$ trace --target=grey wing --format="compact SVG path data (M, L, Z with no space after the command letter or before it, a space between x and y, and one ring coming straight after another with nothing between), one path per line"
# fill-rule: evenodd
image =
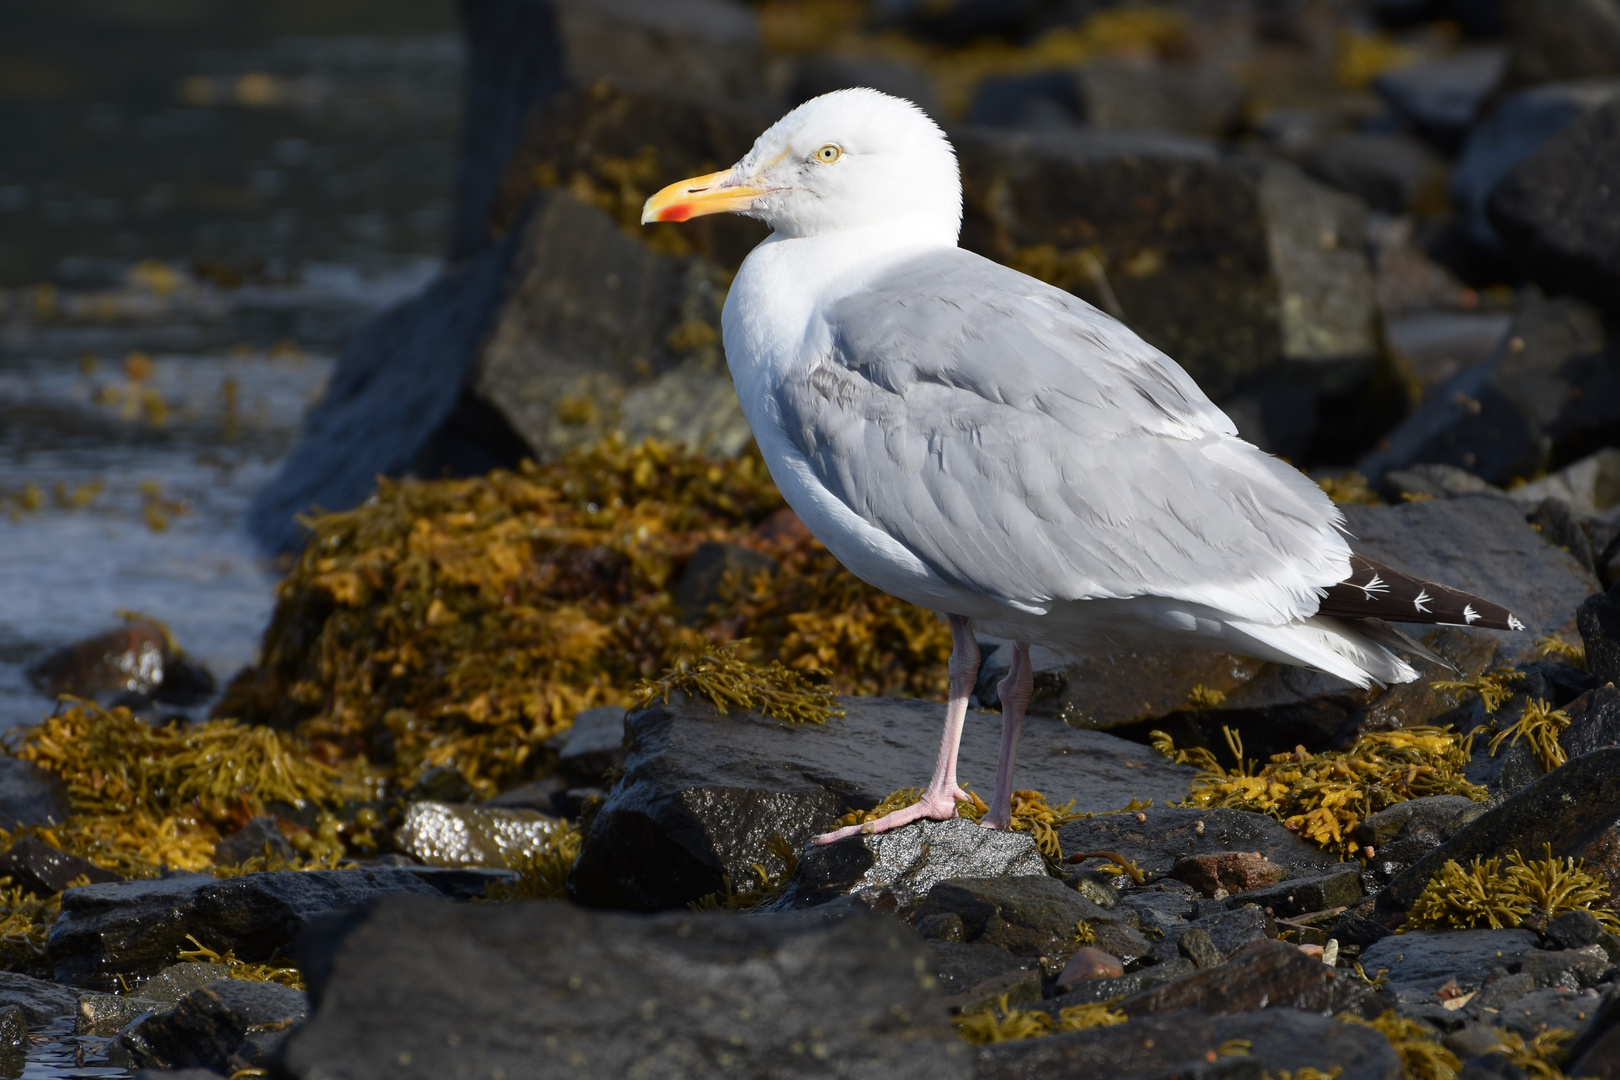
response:
M774 388L776 411L786 434L826 492L913 553L943 580L1029 610L1045 611L1056 601L1149 595L1176 598L1264 622L1284 622L1315 612L1322 589L1344 577L1349 556L1336 508L1305 476L1239 439L1231 423L1176 364L1120 324L1068 294L955 248L909 261L829 309L830 349Z

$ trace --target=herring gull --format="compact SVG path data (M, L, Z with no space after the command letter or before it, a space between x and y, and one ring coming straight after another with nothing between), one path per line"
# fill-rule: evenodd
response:
M1060 289L958 247L963 195L955 152L941 129L911 102L855 88L811 99L770 127L734 167L666 187L646 202L643 223L732 211L765 221L774 231L747 256L730 289L723 311L724 349L742 406L773 479L806 526L851 572L878 589L947 615L953 638L944 734L932 780L917 803L872 822L824 834L818 842L956 814L958 744L980 662L974 629L1015 642L1011 666L1000 686L1003 727L995 790L984 826L1010 825L1013 765L1033 679L1029 648L1036 643L1068 655L1142 645L1185 644L1319 669L1361 687L1416 679L1401 651L1437 658L1387 624L1392 621L1522 629L1520 620L1500 606L1353 555L1336 505L1300 471L1251 445L1177 364L1118 321Z

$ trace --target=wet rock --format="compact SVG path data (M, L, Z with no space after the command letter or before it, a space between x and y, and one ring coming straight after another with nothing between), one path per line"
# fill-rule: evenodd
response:
M1353 864L1325 874L1292 879L1267 887L1258 888L1234 899L1233 903L1249 903L1270 911L1277 917L1288 918L1338 907L1348 907L1359 901L1363 894L1359 867Z
M1046 876L1046 865L1031 835L983 828L970 820L960 818L941 822L919 822L887 833L850 837L831 845L806 847L801 854L788 892L779 906L783 909L814 906L842 896L856 896L873 908L909 910L938 883L950 878Z
M1461 796L1434 796L1396 804L1365 819L1353 831L1352 838L1360 847L1374 850L1366 866L1377 884L1385 884L1404 868L1419 860L1446 840L1465 824L1486 811L1486 806Z
M1295 836L1274 819L1264 815L1239 810L1157 807L1134 813L1101 816L1070 823L1058 831L1063 850L1070 853L1112 851L1132 861L1152 878L1166 876L1179 860L1193 856L1261 853L1264 859L1294 874L1309 874L1326 869L1333 861L1318 849Z
M1155 940L1151 957L1157 962L1162 963L1175 960L1181 954L1201 965L1216 956L1221 963L1246 947L1274 938L1277 932L1275 924L1262 908L1248 904L1231 910L1220 910L1219 902L1210 901L1217 907L1216 911L1199 915L1194 921L1162 929L1163 937ZM1197 950L1202 962L1181 947L1183 937L1194 930L1207 937L1214 949L1213 953L1195 942L1187 948Z
M1068 991L1075 983L1091 980L1120 978L1125 974L1123 965L1119 958L1103 950L1086 945L1074 953L1065 964L1058 976L1056 984L1060 991Z
M737 882L751 880L753 863L779 873L783 864L766 846L777 835L796 848L830 827L847 807L871 808L894 790L923 779L936 749L942 706L896 698L843 698L846 715L821 725L793 725L744 713L718 714L712 707L683 700L633 713L627 720L631 743L624 776L596 817L570 879L571 896L585 904L646 910L681 906L722 888L722 874ZM1171 765L1142 746L1099 733L1075 730L1057 720L1033 717L1025 726L1020 753L1019 782L1041 790L1054 806L1075 798L1079 810L1115 809L1135 798L1176 799L1185 794L1192 770ZM989 791L999 744L999 716L971 713L962 739L961 780L965 787Z
M1433 204L1444 196L1446 177L1444 162L1419 140L1404 135L1373 133L1347 133L1330 139L1310 152L1301 165L1314 178L1363 199L1373 208L1392 213L1409 213L1416 207Z
M1035 958L1048 975L1059 974L1068 959L1084 944L1092 943L1128 964L1148 954L1152 947L1130 923L1132 912L1108 912L1049 877L1026 876L1005 878L958 878L937 883L916 910L919 919L946 912L958 914L963 921L967 941L997 945L1014 955ZM1076 931L1082 921L1091 929L1092 942L1083 941Z
M1549 921L1544 934L1549 941L1563 949L1578 949L1593 945L1601 945L1611 960L1620 963L1620 938L1609 931L1587 910L1577 909L1560 914Z
M29 1047L29 1032L26 1018L20 1006L0 1006L0 1055L12 1055L25 1052Z
M1431 392L1424 404L1388 436L1388 445L1363 459L1359 469L1375 481L1387 471L1422 462L1437 462L1458 466L1498 486L1545 468L1557 451L1553 436L1597 372L1573 361L1601 351L1604 341L1600 314L1577 300L1532 300L1521 309L1508 337L1489 360L1465 369Z
M507 1076L565 1075L562 1062L581 1076L619 1076L638 1066L660 1075L823 1075L830 1060L853 1074L937 1080L972 1076L970 1049L952 1031L933 977L928 947L892 918L860 914L831 923L770 914L745 918L680 913L650 918L592 912L562 905L441 905L403 899L382 902L349 929L312 947L332 957L330 971L311 978L314 1016L289 1039L281 1065L288 1077L439 1078L476 1061L486 1075L500 1068Z
M475 792L472 784L461 770L452 765L440 765L429 769L405 792L403 797L408 803L423 800L460 804L469 801Z
M1517 0L1505 6L1510 39L1514 43L1509 80L1520 85L1620 74L1620 12L1610 0Z
M78 1007L79 993L60 985L13 972L0 972L0 1007L16 1006L21 1009L28 1025L32 1028L43 1027L63 1018L75 1015Z
M1171 355L1218 401L1274 367L1286 367L1312 386L1360 369L1377 353L1372 279L1364 252L1365 214L1360 202L1314 183L1289 165L1259 165L1223 159L1206 143L1174 136L1111 132L1015 133L981 129L960 132L955 139L963 167L966 205L963 246L1043 276L1123 318L1149 341Z
M1366 948L1360 961L1369 975L1388 968L1388 988L1404 1003L1441 1003L1440 990L1454 981L1454 994L1480 990L1495 969L1517 968L1524 955L1537 946L1536 935L1527 929L1416 931L1392 935Z
M1584 1028L1600 1005L1599 994L1593 990L1574 992L1561 988L1548 988L1535 991L1522 997L1499 1011L1496 1017L1487 1017L1508 1030L1517 1032L1531 1038L1551 1028L1561 1028L1578 1033Z
M121 1041L137 1065L174 1069L192 1067L214 1068L228 1075L266 1066L293 1026L308 1017L309 999L303 992L277 983L222 979L186 994L171 1010L148 1017L123 1034Z
M1586 649L1588 669L1596 676L1610 682L1620 682L1620 585L1606 593L1593 595L1583 600L1578 609L1576 622Z
M1589 1013L1590 1018L1584 1028L1578 1031L1576 1040L1569 1046L1570 1076L1591 1076L1599 1080L1613 1080L1620 1075L1620 987L1609 991L1595 1010Z
M1246 948L1239 956L1227 962L1127 997L1119 1007L1133 1018L1188 1009L1215 1014L1243 1013L1271 1007L1299 1009L1308 1012L1324 1012L1331 1007L1336 970L1310 957L1291 944L1280 942L1261 942Z
M1287 876L1287 871L1254 852L1231 852L1219 854L1191 856L1178 860L1168 875L1191 885L1206 897L1216 897L1218 893L1231 894L1240 893L1274 884Z
M1400 1080L1405 1074L1399 1058L1387 1040L1375 1031L1284 1007L1241 1015L1209 1015L1193 1011L1138 1017L1126 1024L985 1047L979 1054L978 1080L1108 1080L1120 1077L1240 1078L1311 1068L1325 1073L1338 1068L1339 1080ZM1220 1047L1233 1045L1236 1039L1249 1044L1244 1056L1220 1057Z
M0 856L0 876L9 876L14 884L23 886L38 896L48 896L61 891L74 882L84 878L84 883L122 882L122 876L77 856L71 855L34 837L23 837Z
M437 898L444 893L405 869L255 873L222 880L201 874L86 886L70 890L63 895L63 914L53 928L47 945L57 981L77 985L113 985L117 974L155 974L170 963L191 934L217 951L233 950L240 960L266 962L280 952L318 915L363 905L387 893L407 893Z
M64 784L59 775L8 755L0 755L0 826L8 829L30 825L58 824L66 821L71 811Z
M78 1001L75 1028L77 1034L109 1036L116 1034L132 1021L150 1012L161 1010L165 1005L142 997L93 992L82 995Z
M1226 961L1226 954L1215 945L1209 933L1201 927L1189 927L1181 935L1177 945L1180 952L1198 968L1203 969L1218 967Z
M1488 199L1488 215L1505 246L1535 282L1550 292L1577 294L1613 313L1620 307L1620 226L1615 223L1615 208L1620 196L1613 191L1612 180L1620 166L1620 103L1610 103L1583 117L1548 140L1493 187Z
M1551 950L1534 950L1525 954L1522 960L1522 973L1531 976L1539 987L1560 987L1569 991L1598 985L1615 966L1601 945L1593 944L1574 949Z
M622 768L625 758L624 742L626 709L616 706L605 706L584 710L575 716L572 726L562 735L563 742L558 754L559 766L573 779L583 784L602 783L604 775L611 769Z
M1620 831L1614 824L1620 817L1620 747L1607 747L1582 755L1534 781L1462 827L1449 840L1398 874L1378 897L1379 910L1392 914L1409 909L1430 879L1449 858L1465 864L1475 857L1491 857L1518 850L1527 858L1542 858L1543 845L1550 845L1553 856L1586 858L1588 871L1620 887Z
M261 815L251 819L235 832L219 841L214 850L214 862L221 866L236 866L252 858L265 857L291 862L296 853L272 817Z
M505 166L520 140L525 117L539 101L562 90L566 80L552 4L543 0L473 0L458 6L467 50L466 75L457 159L450 257L458 262L490 246L489 216L491 203Z
M139 996L151 1001L171 1004L177 1002L184 996L213 982L231 977L229 965L204 962L189 962L171 965L158 974L138 985Z
M773 574L777 568L776 560L765 554L737 544L710 542L697 546L671 590L671 595L686 622L706 625L709 606L721 600L721 583L728 573L738 575L746 582L759 573Z
M1016 956L996 945L955 941L931 943L933 966L941 991L954 1002L961 1003L968 997L976 1001L984 997L978 988L992 984L996 987L1015 985L1020 994L1028 993L1022 977L1033 974L1034 994L1028 1000L1040 1000L1040 976L1039 963L1031 957ZM996 993L1008 992L997 988Z
M51 696L67 693L103 701L142 705L155 701L179 705L199 704L213 693L215 684L210 672L180 655L161 626L133 621L119 628L64 646L28 668L27 677L36 689Z
M1501 84L1509 59L1504 49L1488 46L1462 49L1448 55L1399 68L1378 77L1373 85L1380 94L1418 129L1445 149L1453 150L1459 145L1484 104Z
M533 811L455 805L424 800L409 804L393 839L397 849L430 866L512 868L546 850L548 839L560 828L558 820Z
M1487 201L1496 184L1548 140L1583 116L1620 95L1620 80L1585 80L1540 86L1505 96L1472 131L1451 175L1452 199L1461 212L1470 241L1492 250L1500 241L1487 216Z
M729 0L553 0L568 72L575 85L591 87L602 80L652 91L723 100L743 100L765 96L765 66L757 17L749 6Z

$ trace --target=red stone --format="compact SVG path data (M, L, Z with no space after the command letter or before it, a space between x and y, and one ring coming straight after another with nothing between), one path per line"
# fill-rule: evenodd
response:
M1106 951L1088 946L1080 949L1070 958L1057 978L1058 990L1066 990L1074 984L1085 980L1121 977L1124 973L1124 967L1120 960Z

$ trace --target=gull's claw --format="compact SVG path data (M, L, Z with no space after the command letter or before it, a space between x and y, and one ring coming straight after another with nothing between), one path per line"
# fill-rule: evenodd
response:
M918 820L947 820L955 817L957 812L957 799L951 795L924 795L919 802L892 812L874 821L845 827L813 838L812 843L819 845L826 845L851 836L885 833ZM967 795L958 788L955 792L966 802Z

